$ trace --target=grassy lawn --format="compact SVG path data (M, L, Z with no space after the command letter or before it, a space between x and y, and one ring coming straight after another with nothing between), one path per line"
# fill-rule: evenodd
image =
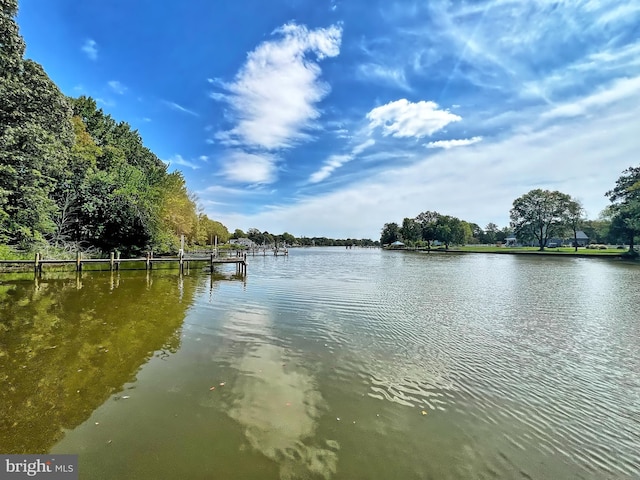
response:
M573 254L584 255L592 255L596 256L603 255L620 255L626 252L627 250L612 248L604 249L600 250L583 248L579 247L577 252L571 247L545 248L544 252L539 252L538 247L507 247L485 246L456 246L450 248L450 251L475 252L496 253L527 253L534 254L538 253L553 254L562 254L569 255Z

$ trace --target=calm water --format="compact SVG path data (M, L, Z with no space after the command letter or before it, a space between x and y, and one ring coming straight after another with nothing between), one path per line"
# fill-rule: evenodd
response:
M215 278L195 269L180 277L176 271L92 272L81 275L47 273L36 283L30 275L0 275L0 453L79 453L81 479L543 479L597 479L640 478L640 267L615 261L490 255L448 255L337 249L294 249L288 257L251 257L246 280L233 279L225 269Z

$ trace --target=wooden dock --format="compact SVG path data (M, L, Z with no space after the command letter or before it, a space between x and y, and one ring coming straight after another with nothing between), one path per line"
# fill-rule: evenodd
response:
M74 265L76 271L82 271L83 265L94 264L108 264L110 270L119 270L122 264L131 263L143 263L146 270L152 270L154 264L167 263L177 263L181 272L188 267L190 262L206 262L210 267L212 271L215 264L235 264L236 268L236 273L240 275L246 275L247 267L247 254L238 252L235 257L219 257L213 253L207 256L190 256L180 255L176 257L154 257L152 252L148 252L145 257L129 258L120 258L120 254L111 252L110 258L99 259L93 258L83 258L82 254L78 253L75 259L44 259L40 253L36 253L34 260L0 260L0 266L24 266L31 265L34 271L38 273L42 272L44 265Z
M259 255L265 256L273 254L275 256L288 256L288 248L284 248L280 247L281 248L249 248L248 253L255 257L256 255L261 256Z

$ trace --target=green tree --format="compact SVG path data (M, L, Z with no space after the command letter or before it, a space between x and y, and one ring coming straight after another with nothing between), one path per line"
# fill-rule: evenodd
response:
M3 240L28 246L34 242L43 240L45 235L52 233L55 229L53 218L56 213L57 206L51 195L65 169L70 147L73 143L73 131L71 125L71 110L64 96L46 74L40 65L30 60L23 60L24 44L14 19L17 9L16 1L6 0L1 3L0 16L0 236Z
M248 239L255 243L256 244L262 244L263 239L260 231L258 228L252 227L247 230L246 234Z
M605 243L609 242L609 238L611 222L611 218L605 218L605 216L601 216L601 218L594 220L585 220L582 226L582 229L589 238L590 242L597 243ZM614 240L609 243L617 243L617 240Z
M402 237L406 243L413 244L421 239L421 225L411 218L404 218L402 226L400 229L400 233Z
M294 245L296 242L296 238L291 234L287 232L285 232L279 237L281 237L281 241L287 244L288 245Z
M464 243L481 243L484 233L480 226L479 225L475 223L467 222L470 227L471 231L471 237Z
M436 223L436 239L445 244L445 248L448 249L451 244L465 244L472 235L470 225L456 217L445 215L440 215Z
M206 214L200 214L199 218L199 222L205 235L205 241L212 245L216 236L219 243L225 243L230 239L230 234L227 228L221 223L217 221L210 219Z
M499 231L499 227L494 223L491 222L486 225L484 232L484 239L483 237L484 243L491 244L495 244L497 240L497 234Z
M640 232L640 167L628 167L618 179L614 188L605 194L611 202L612 222L611 228L613 232L626 237L629 244L629 253L635 254L635 238Z
M400 230L398 224L394 222L395 223L386 223L382 229L381 234L380 243L383 245L387 245L399 240Z
M567 206L571 199L569 195L556 191L536 189L525 194L514 201L510 214L511 224L517 237L523 238L532 237L538 242L540 252L543 251L549 239L555 236L560 236L565 228Z
M431 244L436 238L436 227L440 214L434 211L426 211L421 213L415 217L415 221L420 225L421 231L421 236L422 240L426 241L428 250L432 249L431 248Z
M572 232L573 234L573 239L574 251L578 252L577 232L584 222L584 209L582 205L578 200L570 199L566 205L565 218L565 223Z

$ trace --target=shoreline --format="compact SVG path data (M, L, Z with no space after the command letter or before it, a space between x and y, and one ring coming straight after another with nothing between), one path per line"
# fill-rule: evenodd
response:
M543 251L503 250L461 250L455 249L444 250L434 249L429 250L425 249L386 249L392 251L400 251L417 253L454 254L486 254L509 255L548 256L570 257L579 258L601 258L627 260L632 261L636 261L635 259L625 257L625 253L585 253L581 252Z

